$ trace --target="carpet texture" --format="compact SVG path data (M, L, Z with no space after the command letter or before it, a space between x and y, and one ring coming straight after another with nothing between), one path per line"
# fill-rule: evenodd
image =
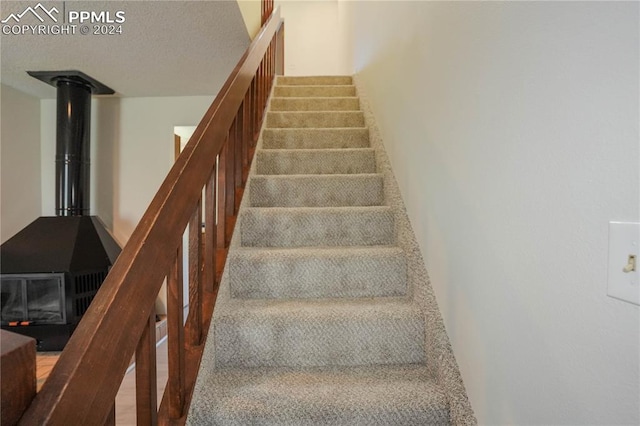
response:
M237 221L188 417L188 425L379 425L476 424L402 200L366 99L356 96L357 79L342 77L279 77L275 84Z
M325 175L340 174L364 174L376 172L375 150L367 148L344 148L340 149L267 149L259 150L256 154L257 168L256 175L308 175L321 174Z

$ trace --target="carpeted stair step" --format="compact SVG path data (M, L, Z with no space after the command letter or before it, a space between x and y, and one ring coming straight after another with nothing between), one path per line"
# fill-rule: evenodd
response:
M242 248L229 253L229 276L232 296L238 298L346 298L396 296L405 296L407 289L407 272L404 252L398 247L373 247L273 249L253 248Z
M191 425L263 425L267 426L286 425L308 426L323 425L350 426L378 426L439 425L449 424L449 409L446 395L430 376L427 367L416 365L395 365L391 366L312 368L266 368L210 370L201 372L201 386L211 390L209 401L202 401L201 409L188 418Z
M356 97L334 97L322 98L318 97L306 98L271 98L270 109L272 111L354 111L359 110L359 99Z
M219 314L213 326L216 346L216 364L218 368L235 367L287 366L330 366L399 364L425 362L424 327L422 316L416 305L402 299L363 299L353 300L328 299L280 301L246 300Z
M356 96L356 91L355 86L347 85L329 85L325 86L315 85L304 86L300 85L294 85L290 86L274 86L273 97L351 97Z
M266 119L266 128L333 128L364 127L364 116L362 112L358 111L340 111L336 112L330 111L324 111L320 112L312 111L307 111L303 112L268 112Z
M395 233L393 212L388 206L377 206L375 207L269 207L265 208L247 207L240 215L241 245L257 247L282 247L388 245L395 243Z
M280 128L278 129L264 129L262 134L263 142L262 149L329 149L352 148L367 148L370 146L369 141L369 130L366 128L324 128L316 129L308 128L304 129L286 128Z
M375 206L383 204L384 199L382 174L335 174L331 175L270 175L254 176L250 182L250 205L254 207L332 207L355 206Z
M277 76L276 85L348 85L352 85L352 76Z
M255 158L257 175L315 174L341 174L376 173L375 150L368 148L357 148L355 149L324 149L290 150L258 150Z

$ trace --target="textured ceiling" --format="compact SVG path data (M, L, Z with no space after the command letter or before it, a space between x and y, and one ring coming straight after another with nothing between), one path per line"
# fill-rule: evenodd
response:
M76 69L82 71L114 89L117 95L125 97L210 95L217 92L250 43L246 27L236 1L40 1L49 12L54 6L59 12L51 12L58 22L45 15L42 8L37 8L38 0L28 2L1 0L0 5L0 20L10 20L2 26L3 33L0 37L0 82L40 98L55 98L55 89L27 75L25 71ZM81 24L76 21L76 35L5 35L4 31L16 30L15 25L69 25L69 11L108 12L112 21L117 18L116 12L123 11L125 20L121 25L122 34L93 35L94 25L86 21L90 34L80 35ZM33 7L45 22L41 21L29 11L16 22L10 15L23 13L29 6Z

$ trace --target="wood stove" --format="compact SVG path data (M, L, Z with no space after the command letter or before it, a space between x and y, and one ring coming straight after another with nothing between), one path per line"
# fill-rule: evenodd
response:
M57 72L28 72L32 76L57 87L56 174L56 217L40 217L0 246L0 318L1 328L36 338L38 351L61 351L93 299L120 252L120 248L98 217L89 216L90 136L91 94L114 94L112 90L80 71L61 71Z

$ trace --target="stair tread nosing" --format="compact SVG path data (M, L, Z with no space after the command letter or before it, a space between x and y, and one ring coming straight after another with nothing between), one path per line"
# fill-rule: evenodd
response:
M394 214L389 206L375 206L371 207L247 207L240 215L241 246L280 247L325 246L392 245L395 241Z
M266 128L341 128L354 127L361 128L365 125L364 114L360 111L268 111L266 118Z
M228 266L232 298L308 298L404 296L407 291L407 280L406 261L403 250L398 247L372 246L374 247L307 248L286 249L240 248L230 252Z
M266 175L254 176L250 182L250 204L254 207L306 207L379 206L384 202L383 179L383 174L329 174L327 175Z
M278 76L276 80L276 85L352 85L353 81L352 76Z
M282 97L280 98L272 98L269 107L269 111L356 111L360 110L359 97Z
M273 96L276 97L351 97L356 96L356 90L355 86L349 85L288 85L290 86L275 85L273 92Z
M216 317L213 325L216 349L216 365L221 368L231 367L352 365L379 365L425 362L423 318L417 306L405 299L386 298L366 299L261 300L235 299L233 303Z
M262 133L263 143L262 149L319 149L332 148L336 149L343 148L365 148L370 147L369 138L369 132L368 128L358 128L350 127L348 128L279 128L271 129L265 128Z
M338 149L258 149L256 156L256 175L312 174L342 174L375 173L377 168L374 149L369 148L342 148Z
M189 416L189 424L196 425L214 424L307 425L329 424L334 425L419 425L449 424L449 411L446 395L430 376L426 366L404 365L365 367L281 368L230 369L204 371L201 386L215 391L207 400L198 401L199 409Z

